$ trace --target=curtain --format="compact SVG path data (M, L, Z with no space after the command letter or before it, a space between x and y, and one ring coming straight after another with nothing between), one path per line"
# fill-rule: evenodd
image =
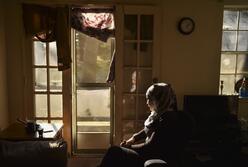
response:
M61 71L70 68L71 60L70 52L69 29L69 11L68 7L59 7L55 8L44 6L29 4L23 4L23 19L25 32L27 35L36 36L40 41L45 42L49 42L56 41L57 45L58 66L58 70Z
M113 12L114 12L114 8L95 8L77 7L73 7L71 11L71 27L91 37L93 37L104 42L106 42L107 41L109 37L113 37L115 33L114 17ZM107 77L106 82L110 83L114 81L115 75L115 51L112 56L111 63L110 62L109 72Z
M114 25L113 8L103 9L82 8L81 8L76 7L72 9L71 14L71 27L87 35L95 38L100 40L104 42L106 42L109 37L114 36Z

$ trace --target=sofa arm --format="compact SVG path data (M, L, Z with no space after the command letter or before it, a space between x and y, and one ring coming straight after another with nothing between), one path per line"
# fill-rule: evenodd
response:
M65 141L22 141L18 142L14 141L0 141L0 166L3 167L15 167L19 166L32 167L52 167L56 166L65 167L67 166L67 145Z
M168 167L167 163L164 161L160 159L149 159L151 160L147 160L144 165L144 167Z

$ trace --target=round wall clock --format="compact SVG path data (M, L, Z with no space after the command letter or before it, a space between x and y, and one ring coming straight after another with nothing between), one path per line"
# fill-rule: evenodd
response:
M195 26L195 24L194 20L188 17L185 17L181 18L178 24L178 29L182 34L187 35L191 34L194 30Z

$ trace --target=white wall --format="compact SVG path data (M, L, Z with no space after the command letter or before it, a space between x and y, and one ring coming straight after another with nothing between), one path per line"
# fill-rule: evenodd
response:
M5 39L4 14L4 8L3 3L4 2L0 1L0 82L1 80L0 85L0 130L4 128L8 125L8 115L7 94L7 89L6 66L6 54L5 43Z

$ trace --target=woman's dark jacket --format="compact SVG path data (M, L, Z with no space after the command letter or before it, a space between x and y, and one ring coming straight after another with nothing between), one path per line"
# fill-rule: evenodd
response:
M191 134L192 126L192 122L189 115L187 113L180 111L169 111L165 112L155 120L151 128L153 128L153 131L150 137L144 142L140 144L132 145L131 148L139 153L145 160L149 159L160 158L166 160L167 162L172 160L177 157L181 154ZM146 138L147 136L144 129L134 135L135 141L138 141Z

